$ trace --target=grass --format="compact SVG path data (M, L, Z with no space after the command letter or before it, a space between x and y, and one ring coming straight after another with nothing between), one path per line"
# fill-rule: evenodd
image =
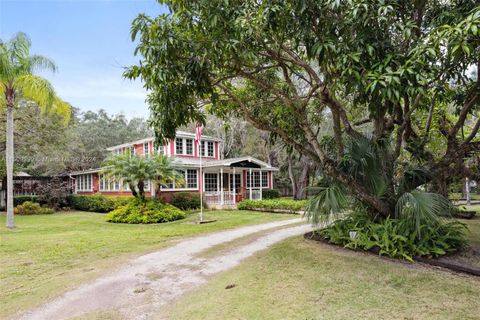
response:
M0 318L31 308L53 297L83 281L91 279L131 257L166 246L174 239L246 225L292 218L298 216L242 211L213 211L205 213L205 219L216 219L218 222L200 225L187 224L185 220L192 221L197 219L197 215L190 215L184 220L161 224L147 225L133 225L108 223L104 221L105 215L93 213L81 212L60 213L46 216L16 216L17 229L9 230L5 228L5 215L0 215L0 271Z
M480 279L472 277L455 275L447 272L410 264L399 263L369 255L332 247L296 237L275 245L270 249L248 259L238 267L214 277L209 283L191 292L167 308L161 316L167 319L423 319L477 319L480 312ZM233 288L225 289L234 284Z
M467 224L468 228L467 236L469 243L470 244L474 246L480 247L480 205L475 205L473 206L463 206L461 207L466 207L466 210L472 210L477 211L476 215L473 219L469 220L462 219L460 221L466 224Z

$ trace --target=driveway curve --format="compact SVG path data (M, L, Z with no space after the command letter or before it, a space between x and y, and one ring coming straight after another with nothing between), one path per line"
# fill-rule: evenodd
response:
M54 300L24 314L19 319L66 319L84 316L93 313L114 311L120 318L131 319L152 319L157 314L163 305L186 292L208 281L209 277L216 273L227 270L237 265L244 259L276 243L289 237L303 234L311 230L310 225L300 224L303 219L292 219L261 224L223 231L184 240L168 248L144 255L134 259L111 272L62 295ZM244 237L251 236L259 232L263 233L246 244L234 246L226 252L222 250L221 254L205 258L198 255L204 251L216 246Z

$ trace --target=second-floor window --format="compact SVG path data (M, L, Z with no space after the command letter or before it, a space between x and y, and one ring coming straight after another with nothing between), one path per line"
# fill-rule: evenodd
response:
M193 144L193 139L176 138L175 141L175 154L180 155L193 155Z
M175 150L177 155L181 155L184 154L183 141L184 140L180 138L176 138L175 143Z
M193 155L193 139L185 139L185 149L186 155Z
M149 143L147 142L148 143L144 143L144 153L145 157L149 157Z
M201 149L200 151L202 156L209 157L213 157L215 156L214 143L213 141L202 141L201 145Z

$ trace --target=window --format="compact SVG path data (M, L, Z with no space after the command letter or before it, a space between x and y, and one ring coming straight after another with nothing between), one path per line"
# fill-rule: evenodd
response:
M193 155L193 139L185 139L185 149L186 153L184 154L189 155Z
M144 147L144 153L145 157L149 157L149 144L150 143L146 142L143 147Z
M92 175L90 174L84 174L82 175L78 175L76 181L76 190L79 191L91 191L92 189Z
M111 178L108 178L104 175L99 175L99 179L100 191L120 191L120 183Z
M134 146L132 146L128 149L130 149L130 155L133 156L135 155L135 150Z
M205 191L208 192L217 191L218 183L218 177L216 173L205 173L204 177L205 177L204 183Z
M261 180L260 176L260 172L256 171L253 171L250 175L250 172L247 172L247 188L251 188L249 187L256 188L260 188L260 184ZM268 180L267 178L266 183L264 186L268 186ZM263 180L263 175L262 178Z
M260 187L260 172L256 171L254 172L253 173L253 180L254 184L253 187L258 188Z
M198 187L197 170L195 169L188 169L186 170L177 170L180 175L184 178L185 182L183 185L176 185L174 181L169 181L161 186L163 190L164 189L173 189L177 190L186 189L197 189Z
M186 171L186 180L185 178L186 184L186 188L197 188L197 170L195 169L189 169L187 170Z
M208 148L207 146L208 157L214 157L214 142L210 141L208 141Z
M241 190L241 175L239 174L235 174L235 189L236 193L239 193ZM233 189L234 175L232 174L230 174L230 191L232 191L233 193L234 187Z
M158 153L161 155L165 155L165 146L162 146L158 147Z
M261 172L262 177L261 181L262 187L267 188L268 188L269 184L268 183L268 172Z
M183 154L183 149L184 151L183 144L183 139L179 138L176 138L175 141L176 154L181 155Z
M201 141L201 148L200 152L202 156L214 157L215 155L214 142L212 141Z

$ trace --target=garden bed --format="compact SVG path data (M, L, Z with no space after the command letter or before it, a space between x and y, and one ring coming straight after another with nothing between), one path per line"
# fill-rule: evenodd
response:
M464 273L480 277L480 266L476 263L470 264L466 264L464 259L458 258L467 254L471 254L470 259L475 259L475 261L480 261L480 248L470 247L469 248L461 250L454 254L437 258L417 257L419 256L414 257L415 261L433 266L440 267L460 273ZM384 256L379 256L379 247L374 247L367 251L363 250L357 250L334 244L330 242L325 238L316 232L312 231L304 234L304 239L320 242L336 248L342 248L342 249L368 253L374 255L384 258ZM402 260L386 257L390 260L404 261Z

